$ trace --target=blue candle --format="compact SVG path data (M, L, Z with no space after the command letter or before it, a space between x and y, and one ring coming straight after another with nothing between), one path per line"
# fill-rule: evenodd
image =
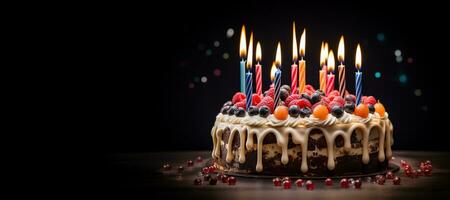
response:
M362 89L362 72L359 71L355 73L356 79L355 85L356 89L356 105L359 105L361 99Z
M355 66L357 70L356 74L355 75L355 85L356 105L360 105L359 104L361 100L362 88L362 72L360 72L362 63L361 49L359 44L358 44L356 52L355 61Z
M245 86L246 88L245 83L245 64L246 64L245 60L242 59L240 63L240 88L241 92L245 94Z
M252 105L252 96L253 92L252 87L252 74L250 71L246 73L246 87L245 92L246 90L246 105L247 111Z
M281 71L278 67L275 73L274 88L274 108L276 108L278 106L280 98L281 84Z
M277 48L275 62L277 69L275 72L274 89L274 109L278 106L280 99L281 80L281 69L280 71L281 65L281 45L279 41Z

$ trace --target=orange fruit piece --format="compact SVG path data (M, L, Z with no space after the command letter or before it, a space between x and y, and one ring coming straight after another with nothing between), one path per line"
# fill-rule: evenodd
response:
M274 114L275 118L277 118L279 120L286 120L288 117L288 111L289 113L288 107L284 106L279 106L275 109Z
M327 117L329 113L328 108L324 105L318 105L314 108L313 115L313 116L321 120L323 120L327 119Z
M354 114L363 118L367 118L369 114L369 110L368 106L362 103L358 105L355 109Z
M384 117L385 113L385 109L383 105L384 104L382 104L379 102L374 105L375 111L381 116L379 117Z

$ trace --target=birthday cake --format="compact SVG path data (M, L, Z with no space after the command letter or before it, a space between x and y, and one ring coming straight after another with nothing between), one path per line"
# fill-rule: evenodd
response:
M388 166L388 160L392 158L393 127L383 106L372 96L362 97L360 105L355 105L355 95L346 95L344 99L336 90L327 95L307 85L307 93L289 95L290 86L284 85L281 90L281 105L274 109L273 93L275 88L271 87L263 96L253 95L253 105L246 111L245 101L246 97L244 93L236 93L231 101L226 102L217 116L211 133L213 144L212 156L216 167L226 172L249 174L280 175L293 175L315 177L321 177L345 175L359 175L386 170Z

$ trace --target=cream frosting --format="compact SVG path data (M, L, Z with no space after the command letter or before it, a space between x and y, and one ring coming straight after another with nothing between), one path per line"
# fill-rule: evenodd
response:
M366 165L369 161L369 137L375 128L379 135L379 143L378 160L381 162L392 157L391 145L393 144L393 127L388 117L387 111L382 118L378 113L370 114L366 119L352 114L346 113L338 119L329 113L326 120L321 120L312 116L303 118L300 117L296 118L290 116L285 120L278 120L272 114L266 118L258 116L250 116L240 117L218 114L216 118L215 124L211 132L214 146L213 148L212 157L217 159L220 158L220 148L222 141L222 133L227 129L231 130L228 143L226 145L227 152L226 161L231 162L236 159L240 162L245 164L245 155L246 151L257 150L257 160L256 171L261 172L263 169L262 162L263 140L267 134L272 133L276 136L277 145L281 147L281 163L286 164L289 162L287 146L290 134L294 144L300 144L302 155L302 161L300 169L304 173L308 171L307 158L308 137L310 132L314 129L321 130L326 139L327 147L333 147L336 137L341 136L344 138L344 143L343 152L347 154L352 154L350 140L353 130L362 135L362 162ZM329 170L335 169L335 160L336 153L333 148L327 148L326 153L328 157L327 166ZM232 148L232 141L235 134L239 134L240 142L237 158L235 158ZM253 135L257 136L257 144L254 146Z

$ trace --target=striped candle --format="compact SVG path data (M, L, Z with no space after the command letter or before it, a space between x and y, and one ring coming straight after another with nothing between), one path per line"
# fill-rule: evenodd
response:
M281 70L278 68L275 73L274 88L275 92L274 93L274 107L276 108L278 105L280 101L281 82Z
M327 60L327 65L329 74L327 77L327 88L326 93L327 95L331 93L334 89L335 75L334 76L335 62L334 55L332 50L330 50Z
M339 75L338 80L339 78L339 92L340 94L344 99L345 95L346 86L345 75L345 66L341 63L342 64L338 66Z
M306 81L305 72L306 64L304 60L303 59L299 61L299 92L302 93L305 91Z
M335 75L331 73L328 75L327 76L327 84L326 95L327 95L333 91L334 89Z
M256 93L261 96L262 94L262 73L261 66L259 62L260 62L262 57L261 50L261 46L259 42L257 42L256 51L256 61L257 63L255 67L256 77Z
M355 66L357 70L356 74L355 75L355 83L356 103L358 106L361 100L362 88L362 72L360 71L361 69L362 62L361 49L359 44L358 44L356 52L355 61Z
M298 72L298 66L294 63L291 67L291 93L293 94L297 94L298 92L297 88Z
M252 74L250 71L246 73L246 90L245 88L246 94L246 105L247 111L252 105L252 96L253 92L252 79Z

